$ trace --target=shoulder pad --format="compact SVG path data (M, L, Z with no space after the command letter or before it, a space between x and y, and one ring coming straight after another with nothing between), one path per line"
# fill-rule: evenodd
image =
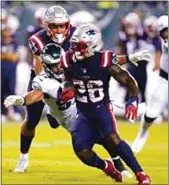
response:
M41 81L39 77L40 76L37 76L33 79L32 84L32 89L35 89L42 90L41 85Z
M32 87L33 88L35 88L40 90L44 93L49 95L50 96L54 98L56 98L56 96L58 92L58 90L61 86L61 84L55 79L49 78L47 75L43 74L41 75L36 76L33 80Z
M61 58L61 67L64 68L69 68L70 66L70 52L68 51L64 53Z
M102 52L101 63L101 67L110 67L110 66L118 63L117 58L117 56L113 51L107 50Z
M30 37L28 41L29 45L29 47L33 55L40 55L41 51L43 48L45 44L43 40L39 34L39 32L35 34Z

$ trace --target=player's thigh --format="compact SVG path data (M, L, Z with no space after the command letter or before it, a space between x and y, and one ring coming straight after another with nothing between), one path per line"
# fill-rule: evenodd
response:
M117 122L113 112L112 109L112 108L111 104L106 104L108 105L102 106L98 109L97 115L99 122L99 131L102 136L108 135L111 134L118 134Z
M71 134L72 138L72 142L74 150L77 152L81 151L85 149L91 149L93 146L95 142L95 136L94 129L93 129L91 120L86 117L82 114L78 114L78 115L75 120L74 124L75 126L72 131Z
M41 117L44 106L45 105L43 101L38 101L40 102L37 102L31 105L27 106L26 107L26 111L25 122L28 128L35 128L36 126L39 122ZM28 92L32 90L32 83L34 76L35 78L35 74L34 70L31 69L30 79L29 81L27 90Z
M148 117L152 118L156 118L161 113L162 113L166 106L167 106L168 102L168 81L163 78L160 77L158 83L149 100L147 104L146 115Z

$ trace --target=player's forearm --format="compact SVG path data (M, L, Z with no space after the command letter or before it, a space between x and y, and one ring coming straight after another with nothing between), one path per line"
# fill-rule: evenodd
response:
M109 70L110 75L113 77L119 82L128 88L130 93L130 96L138 96L139 89L138 88L137 82L135 80L130 74L128 71L122 68L118 65L114 65L110 67Z
M42 63L40 57L41 56L38 56L34 55L34 57L33 62L36 75L40 74L41 71L42 73L43 67Z
M130 96L138 96L139 90L138 85L135 79L128 73L127 81L126 86L128 87L130 94Z
M128 88L130 95L131 96L138 96L139 90L138 85L136 81L131 75L128 71L124 70L122 70L120 74L118 74L117 78L119 79L118 81L120 82Z
M38 102L42 100L44 96L42 92L39 90L34 90L32 91L31 91L25 94L24 97L25 101L24 105L30 105L34 103Z
M160 61L161 55L161 51L156 51L155 53L154 62L154 66L153 70L156 71L154 70L159 70L160 68Z

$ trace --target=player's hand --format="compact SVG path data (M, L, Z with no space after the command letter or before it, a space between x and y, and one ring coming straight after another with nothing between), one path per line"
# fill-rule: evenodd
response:
M25 100L22 96L15 95L11 95L7 97L4 102L5 107L8 107L13 105L18 106L22 106L24 104Z
M75 93L74 90L68 89L66 89L62 91L60 98L63 102L66 102L71 99L75 97Z
M138 111L138 97L137 96L133 96L129 98L126 105L125 111L125 115L126 119L134 121L134 119L138 118L137 117Z
M152 59L152 55L151 54L148 50L144 50L142 51L137 52L133 54L130 54L129 57L129 61L136 66L138 66L138 62L144 60L150 62Z

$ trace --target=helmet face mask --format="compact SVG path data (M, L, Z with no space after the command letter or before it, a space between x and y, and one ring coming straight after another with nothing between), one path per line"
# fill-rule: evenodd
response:
M60 6L51 6L46 12L44 18L48 35L50 36L52 40L58 44L62 44L66 38L69 33L70 27L70 20L68 15L65 9L64 9Z

